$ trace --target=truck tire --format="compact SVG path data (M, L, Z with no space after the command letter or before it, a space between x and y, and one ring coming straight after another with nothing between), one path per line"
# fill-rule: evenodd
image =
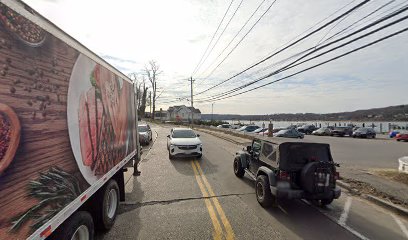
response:
M119 207L119 187L117 183L114 179L110 179L106 184L104 188L100 190L98 198L98 205L95 210L96 210L96 227L102 231L106 231L111 229L116 219L118 207Z
M242 166L241 159L238 157L237 156L234 160L233 167L235 175L239 178L242 178L244 176L245 172L243 167Z
M256 180L255 191L256 189L256 197L259 204L264 208L268 208L272 206L274 202L274 198L270 190L269 183L267 176L263 175L259 175Z
M172 160L174 158L170 153L169 151L169 159Z
M60 226L58 228L50 237L50 239L57 240L69 240L73 239L84 240L94 240L94 225L92 217L90 213L85 211L77 211L72 215Z

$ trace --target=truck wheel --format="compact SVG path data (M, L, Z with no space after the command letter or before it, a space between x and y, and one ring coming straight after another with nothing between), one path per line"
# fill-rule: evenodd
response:
M105 231L111 229L116 219L118 206L119 206L119 186L115 180L111 179L105 186L99 194L98 199L99 199L99 203L96 210L97 216L95 219L97 228Z
M94 240L94 225L93 220L91 214L85 211L77 211L62 224L50 237L50 239L56 239L54 240L65 239L69 239L74 240L72 239L85 240Z
M169 159L172 160L173 158L173 157L170 153L169 151Z
M202 154L201 154L196 157L199 159L203 158L202 157Z
M334 199L332 198L328 198L330 199L321 199L321 201L320 202L322 206L326 206L332 203Z
M255 185L256 192L256 196L257 200L262 207L267 208L273 205L274 201L274 199L270 190L268 178L264 175L259 175L256 180L256 187Z
M234 160L233 167L235 175L239 178L242 178L244 176L245 172L243 166L242 168L242 164L240 158L235 158Z

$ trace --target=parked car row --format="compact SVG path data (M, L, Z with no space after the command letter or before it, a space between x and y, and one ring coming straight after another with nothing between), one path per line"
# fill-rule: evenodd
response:
M370 127L343 126L331 126L323 127L319 128L314 125L308 124L302 125L292 125L286 128L277 128L273 129L273 136L279 137L298 138L304 138L304 134L310 134L320 136L336 136L343 137L347 136L355 138L376 138L376 133L374 129ZM254 125L248 125L237 128L236 127L236 131L247 133L252 133L261 135L265 136L269 135L268 128L264 128ZM408 130L392 130L389 134L389 138L394 138L398 141L408 141ZM223 124L216 127L218 128L224 128L235 129L229 124Z
M324 136L338 136L342 137L346 136L350 136L354 138L374 138L376 137L376 133L374 129L372 128L364 128L366 127L354 128L349 127L345 126L347 127L323 127L312 132L313 135Z

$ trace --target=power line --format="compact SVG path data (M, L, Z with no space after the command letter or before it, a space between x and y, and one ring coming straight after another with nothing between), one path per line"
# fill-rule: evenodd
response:
M351 12L345 16L331 27L318 42L316 45L316 46L320 44L327 35L337 26L342 22L352 15L354 13L357 11L362 9L363 8L369 6L367 5L363 6L362 8L356 9L356 11Z
M395 0L392 0L388 2L379 7L378 8L367 15L358 20L353 23L335 34L334 34L327 39L325 40L329 40L343 33L347 32L347 30L351 30L356 28L352 28L353 26L362 21L370 16L374 14L383 8L387 6L393 2L395 2ZM390 9L376 16L379 16L393 9ZM403 3L400 4L395 7L396 8L397 6L401 6ZM360 24L359 26L361 26ZM358 27L357 25L356 27Z
M367 29L384 21L388 19L404 12L408 10L408 4L406 7L390 15L386 16L381 19L362 28L342 38L331 42L327 44L315 49L311 52L301 57L295 61L284 67L278 70L273 72L273 75L284 71L316 58L344 46L368 36L373 34L381 30L396 24L408 18L408 16L403 17L383 26L363 35L347 42L340 45L325 52L314 57L308 59L300 63L296 64L295 63L319 50L320 50L337 42L345 39L349 37ZM221 97L232 93L238 91L251 85L264 79L262 77L261 79L255 80L251 82L231 90L224 93L215 95L208 98L211 99L217 97Z
M341 19L345 16L349 14L351 12L370 2L370 0L366 0L353 7L344 13L337 17L320 27L310 33L291 43L287 46L268 56L264 58L260 61L243 70L229 78L207 89L196 94L194 95L199 95L217 87L249 70L268 60L287 49L295 45L305 39L320 31L328 26Z
M239 45L245 38L253 29L264 16L271 8L274 4L277 1L275 0L274 0L270 6L268 8L260 17L255 23L249 30L241 39L230 51L216 67L204 78L208 79L218 68L230 55Z
M211 54L215 47L218 43L220 39L228 27L230 23L236 14L238 10L242 4L243 0L241 0L238 6L235 10L233 14L227 23L225 27L221 33L218 37L216 41L209 52L208 53L207 55L202 62L200 67L197 70L201 67Z
M379 39L352 50L325 61L302 70L282 78L273 81L253 88L233 95L231 95L216 99L211 99L211 101L217 101L243 94L266 86L283 80L294 76L307 71L336 60L350 54L356 52L373 45L392 37L396 36L404 32L408 31L408 27ZM264 79L269 77L272 75L267 75L262 78ZM198 100L197 102L202 102ZM209 102L207 101L202 101L205 102Z
M356 21L350 25L326 39L322 42L319 43L316 47L321 45L332 39L336 36L341 36L350 31L346 31L348 30L352 30L356 28L350 28L353 26L380 10L393 2L395 2L395 0L391 0L378 8L372 12L360 19ZM304 50L285 59L275 63L273 63L268 66L262 68L262 69L258 70L251 75L257 74L273 67L280 65L285 62L293 58L312 50L312 48L309 49L305 50ZM376 17L383 15L388 12L400 6L405 3L403 3L385 11L380 14L375 16ZM356 26L358 27L362 25L363 24Z
M211 67L225 51L231 44L241 32L246 26L255 14L263 4L266 0L263 0L258 6L248 19L246 21L243 25L235 35L226 46L218 55L211 63L203 72L203 73L207 71L209 67Z
M221 20L209 43L204 52L204 53L201 58L199 62L193 71L194 72L190 75L194 75L198 69L203 59L209 48L217 33L229 10L231 6L234 1L235 0L231 0L231 1Z
M276 74L291 68L295 66L290 67L292 65L304 58L314 53L335 43L343 40L347 38L363 31L382 22L387 20L408 10L408 4L406 7L401 9L374 22L348 35L317 48L312 47L306 50L307 51L313 49L314 50L301 57L295 61L288 65L274 72ZM373 34L381 30L396 24L408 18L408 16L406 16L372 31L343 44L332 49L327 51L323 54L317 55L320 56L337 49L340 47L347 45L353 42L361 39L365 37ZM220 94L214 95L209 98L228 95L229 94L238 91L255 83L260 81L260 79L253 81L244 85L228 91ZM309 61L317 57L306 60ZM300 64L296 64L296 66ZM306 61L302 62L303 63Z

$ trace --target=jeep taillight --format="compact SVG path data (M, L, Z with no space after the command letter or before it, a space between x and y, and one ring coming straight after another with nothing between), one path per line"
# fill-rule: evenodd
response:
M335 172L334 178L335 180L339 180L340 178L339 172Z
M284 171L280 171L279 175L279 179L282 180L286 181L290 181L290 174L288 172Z

